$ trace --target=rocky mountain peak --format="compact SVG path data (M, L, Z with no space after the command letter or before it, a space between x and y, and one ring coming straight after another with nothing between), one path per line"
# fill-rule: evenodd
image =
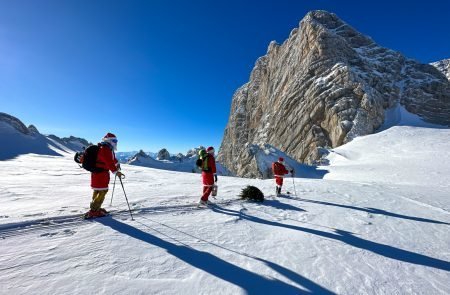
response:
M436 62L430 64L432 65L438 69L441 72L450 80L450 57L449 59L446 59Z
M164 148L159 151L156 159L159 160L170 160L170 154L167 149Z
M150 156L141 149L135 156L135 157L150 158Z
M375 132L384 122L385 110L400 105L410 112L418 115L429 122L446 125L450 125L450 82L432 66L421 64L394 51L377 45L372 39L360 33L333 14L325 11L312 11L301 21L298 29L292 30L289 38L280 45L273 41L269 44L267 54L257 60L250 76L249 82L240 87L233 96L229 120L217 159L238 176L263 177L255 157L255 148L270 145L300 162L314 164L320 157L324 147L337 147L357 137Z
M37 128L33 125L29 125L28 128L29 132L32 134L40 134Z

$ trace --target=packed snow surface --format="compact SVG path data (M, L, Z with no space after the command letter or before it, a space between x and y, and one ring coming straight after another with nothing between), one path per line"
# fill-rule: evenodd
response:
M113 205L109 207L114 177L104 205L113 212L112 216L86 221L79 217L88 209L91 193L89 186L90 175L75 164L71 158L31 154L0 162L0 294L334 294L450 294L450 152L449 148L450 130L418 127L397 126L369 136L358 138L346 145L332 151L325 179L306 179L299 175L294 180L286 177L283 191L289 190L292 194L275 198L273 180L254 180L219 176L219 194L210 208L197 209L201 187L200 174L175 172L128 165L121 165L126 177L123 182L135 220L130 217L122 188L118 180L115 185ZM256 185L266 194L264 203L241 202L237 196L245 185Z

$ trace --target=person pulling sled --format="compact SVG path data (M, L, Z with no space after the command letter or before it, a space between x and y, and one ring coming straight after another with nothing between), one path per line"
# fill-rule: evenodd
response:
M284 158L280 157L279 157L278 161L272 163L272 171L275 179L276 185L276 196L280 195L281 194L281 190L283 185L284 175L291 173L292 177L294 174L294 170L292 169L289 171L287 170L284 162Z

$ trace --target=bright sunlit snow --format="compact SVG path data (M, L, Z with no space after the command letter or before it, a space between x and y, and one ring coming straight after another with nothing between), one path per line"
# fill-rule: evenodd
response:
M321 167L329 170L324 179L304 179L300 174L297 179L286 178L283 190L292 194L275 198L273 180L256 180L227 177L219 177L219 193L217 199L211 199L216 205L206 209L197 208L201 187L200 174L167 171L128 165L121 166L126 176L124 186L136 220L131 220L120 183L116 183L112 208L110 205L112 182L104 206L113 211L112 216L86 221L80 215L88 209L91 193L89 186L90 175L75 164L70 156L23 155L0 164L0 294L328 294L450 294L450 288L450 190L449 179L450 171L449 130L400 126L372 135L358 138L330 154L331 166ZM262 204L238 201L239 191L246 185L255 185L263 191L267 198Z

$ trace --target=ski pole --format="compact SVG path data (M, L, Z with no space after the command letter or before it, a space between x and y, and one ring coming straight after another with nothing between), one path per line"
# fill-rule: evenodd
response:
M295 184L294 178L292 174L291 176L293 181L294 193L297 198L297 196Z
M117 176L116 174L114 181L113 188L113 189L111 197L110 206L112 206L113 197L114 193L115 187Z
M120 182L124 193L125 199L126 197L126 202L127 202L131 218L133 219L131 220L134 220L131 210L125 190L123 185L122 178L123 177L119 177Z

